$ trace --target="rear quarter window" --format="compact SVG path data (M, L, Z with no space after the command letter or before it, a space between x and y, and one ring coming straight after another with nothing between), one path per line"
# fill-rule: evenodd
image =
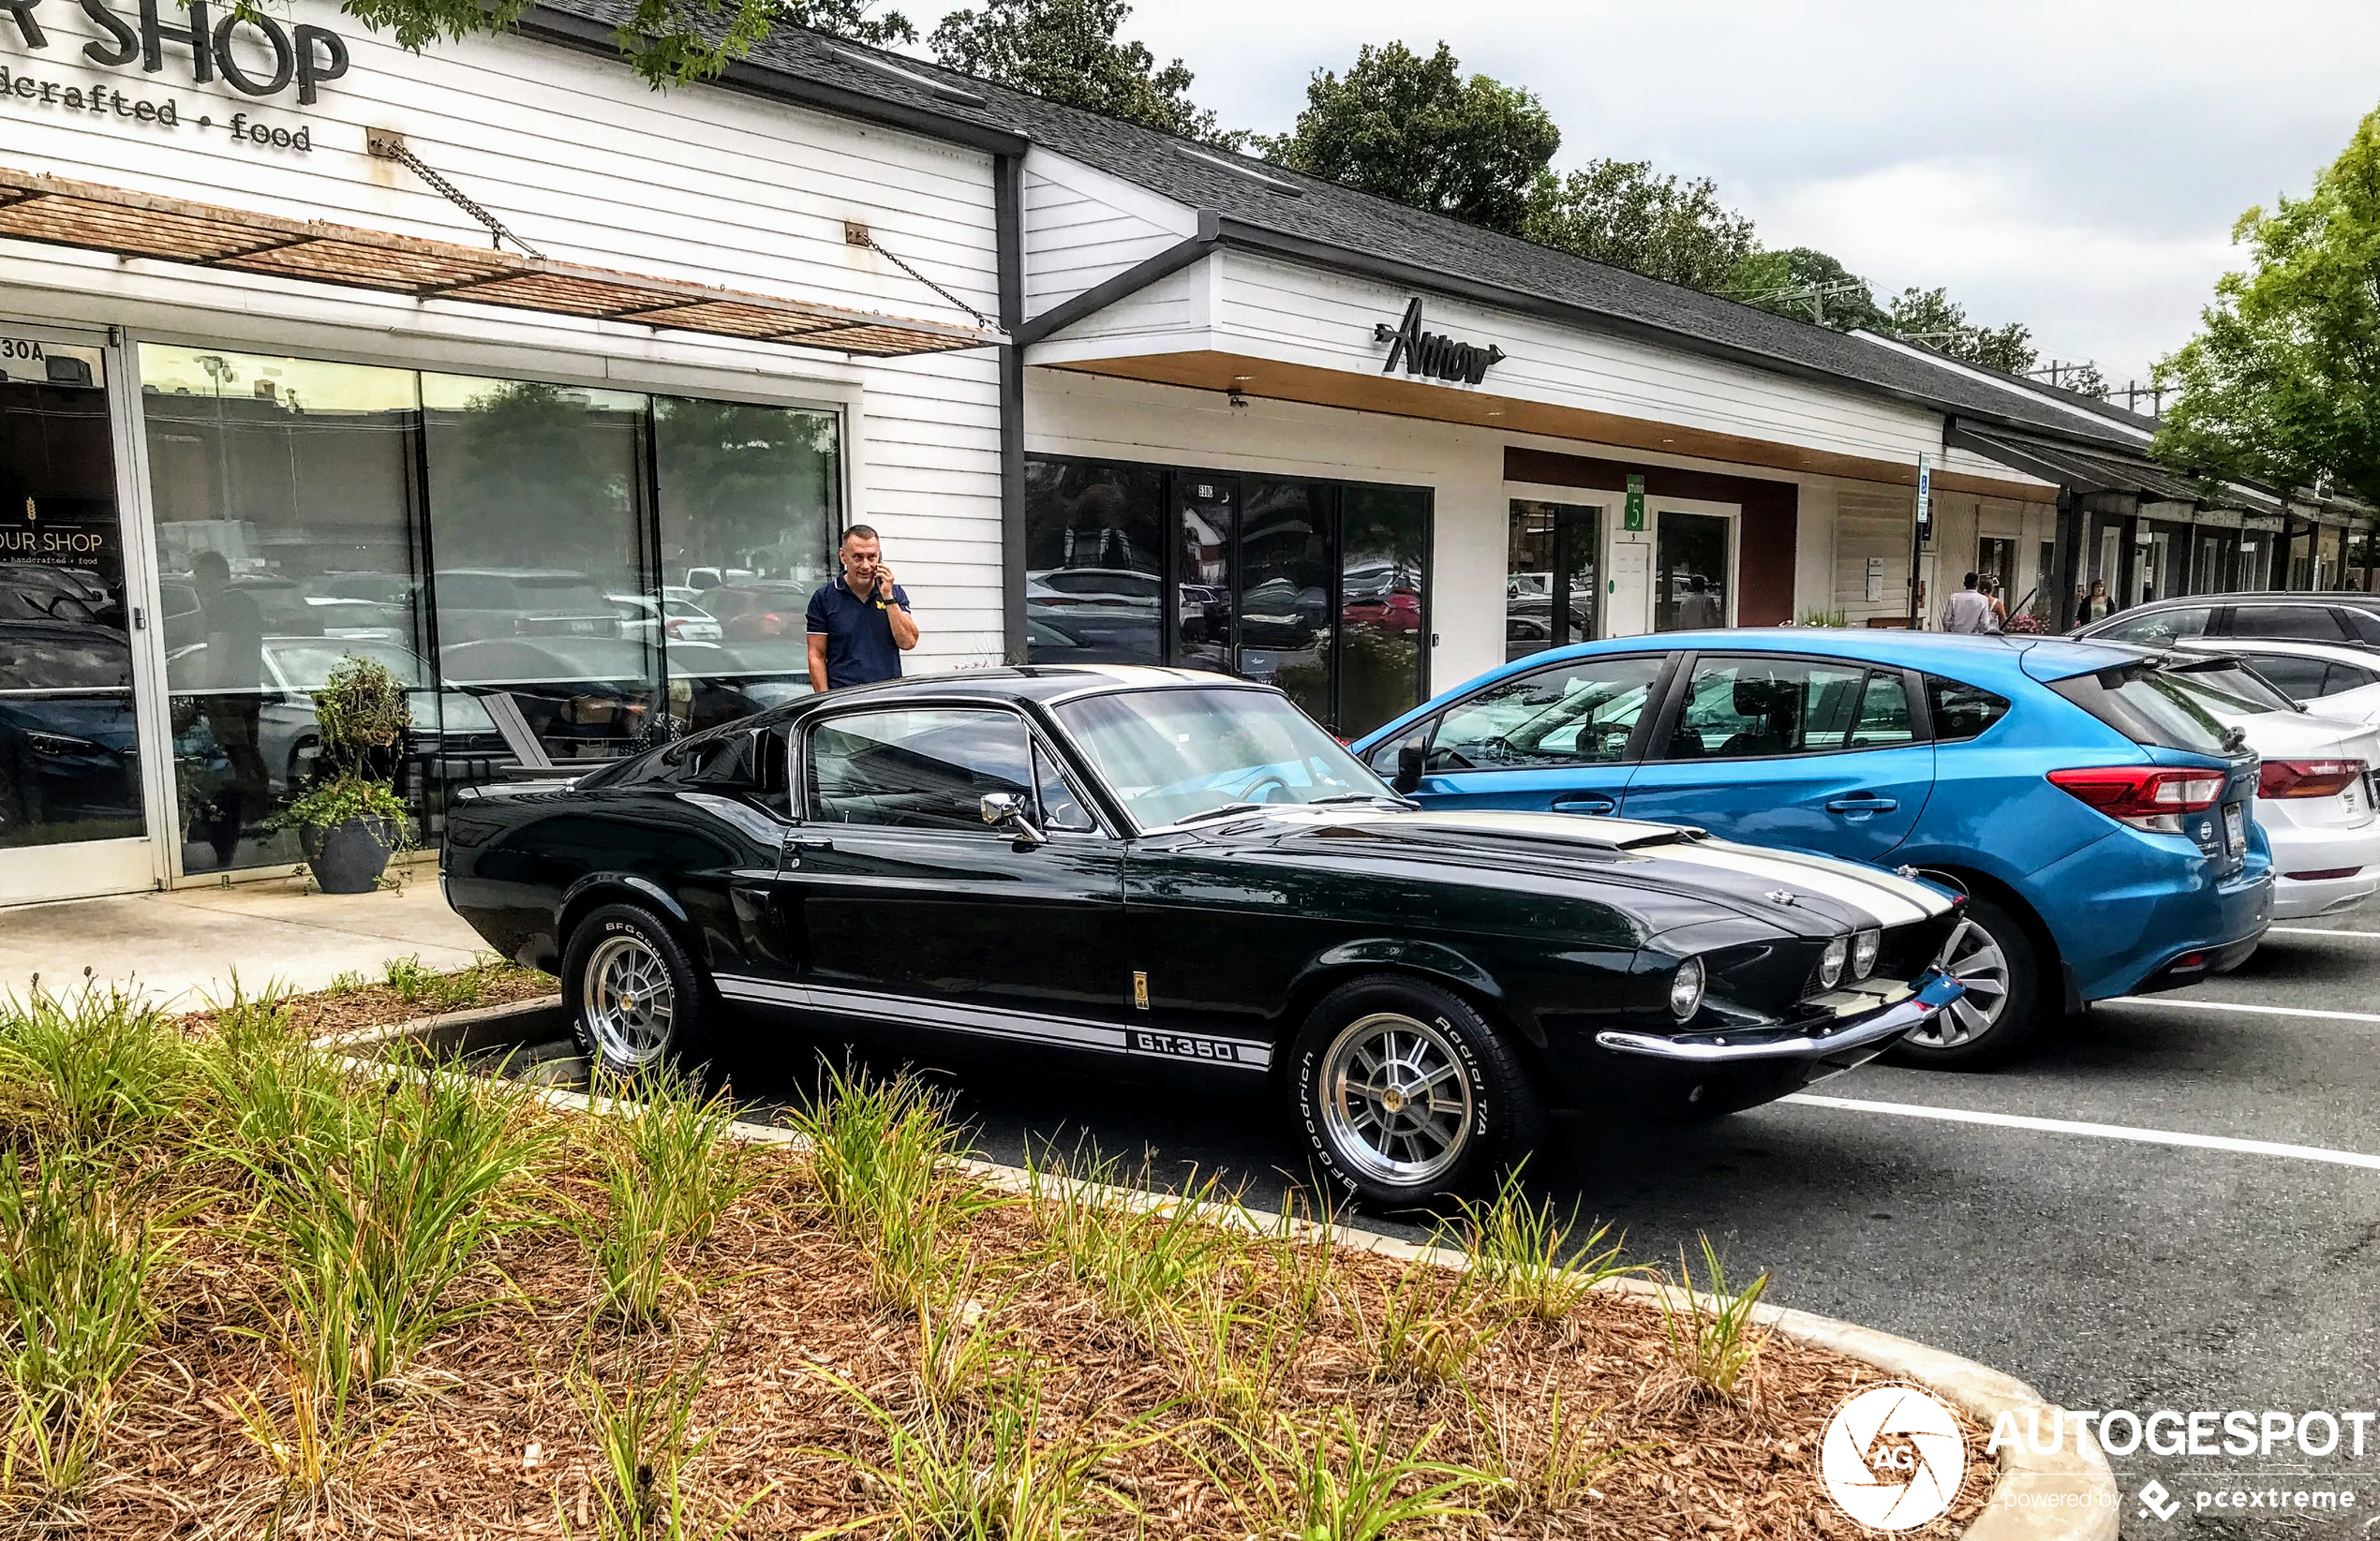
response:
M2010 708L2009 701L1985 689L1941 676L1926 675L1926 683L1933 738L1940 743L1975 739L2004 717Z

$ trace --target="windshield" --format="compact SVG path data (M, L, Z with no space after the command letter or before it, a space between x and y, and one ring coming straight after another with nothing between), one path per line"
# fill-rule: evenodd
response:
M1054 710L1095 770L1143 828L1157 828L1236 804L1294 805L1351 796L1396 796L1343 746L1283 697L1255 690L1189 689L1120 692L1061 704Z

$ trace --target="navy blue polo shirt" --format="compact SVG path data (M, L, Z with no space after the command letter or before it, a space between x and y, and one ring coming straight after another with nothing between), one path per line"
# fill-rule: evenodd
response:
M892 635L886 601L855 596L840 574L813 593L808 604L807 633L826 637L826 668L829 689L897 678L901 676L900 651ZM907 613L912 609L905 589L895 584L892 602Z

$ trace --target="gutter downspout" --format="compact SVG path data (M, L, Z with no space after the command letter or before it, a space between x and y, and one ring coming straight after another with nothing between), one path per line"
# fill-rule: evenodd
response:
M1028 657L1025 594L1027 563L1025 495L1023 340L1019 334L1023 319L1025 284L1022 219L1023 156L1001 153L993 162L999 323L1009 338L997 347L999 449L1001 498L1003 661L1010 665L1023 664Z

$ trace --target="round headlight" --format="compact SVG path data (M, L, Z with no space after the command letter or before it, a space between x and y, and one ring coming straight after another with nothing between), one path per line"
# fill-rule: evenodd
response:
M1698 958L1689 957L1679 966L1673 979L1669 992L1669 1006L1673 1015L1681 1021L1691 1018L1699 1009L1704 990L1704 971Z
M1824 948L1819 966L1819 981L1822 988L1832 989L1841 982L1850 953L1849 940L1838 937L1829 941Z
M1881 932L1871 929L1857 932L1852 940L1851 956L1852 974L1855 979L1865 980L1874 971L1881 949Z

